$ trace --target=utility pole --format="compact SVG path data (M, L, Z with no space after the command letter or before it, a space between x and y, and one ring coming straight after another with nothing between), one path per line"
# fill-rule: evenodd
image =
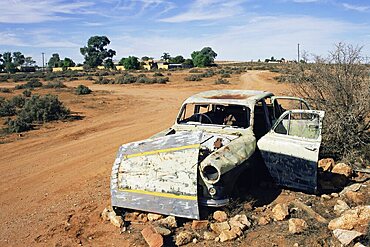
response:
M44 52L42 52L42 62L43 68L42 66L42 71L44 71Z
M300 45L298 42L298 48L297 46L298 50L298 59L297 61L299 64L300 60Z

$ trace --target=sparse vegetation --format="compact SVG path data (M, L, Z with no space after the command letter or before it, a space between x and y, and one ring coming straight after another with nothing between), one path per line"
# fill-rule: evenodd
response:
M215 80L214 84L217 84L215 85L220 84L230 84L230 82L228 80L220 78L219 78Z
M200 81L202 80L202 76L200 75L191 75L187 76L183 79L186 81Z
M0 88L0 92L5 93L9 93L12 91L8 88Z
M78 85L75 92L76 92L77 95L84 95L89 94L93 91L91 89L84 85Z
M310 64L302 63L296 65L293 69L291 78L295 83L295 91L310 102L314 109L324 110L326 113L324 122L323 145L322 153L327 156L331 156L340 159L358 161L364 164L364 155L369 152L370 134L369 130L370 126L370 83L369 70L366 66L362 64L361 47L355 47L347 44L339 43L334 50L330 52L328 57L324 58L319 56L314 56L314 63Z
M32 93L31 90L27 89L22 92L22 93L24 97L30 97Z
M46 88L66 88L66 85L60 81L55 81L53 82L49 82L42 87Z
M54 120L65 119L70 113L69 109L64 106L62 102L59 101L57 96L50 95L42 96L37 95L27 99L24 97L19 95L7 100L0 97L0 116L4 117L8 116L9 117L15 116L16 117L10 118L6 121L7 127L7 131L12 132L10 133L17 132L15 133L26 131L32 129L33 125L37 123L49 122Z
M37 79L34 78L30 79L26 84L20 85L18 85L14 88L17 89L33 89L37 87L41 87L44 85Z

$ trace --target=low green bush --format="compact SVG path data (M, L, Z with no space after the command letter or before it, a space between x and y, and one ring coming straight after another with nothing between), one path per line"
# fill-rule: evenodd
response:
M0 97L0 117L12 116L15 115L16 111L16 107L9 101L2 97Z
M5 93L9 93L12 91L8 88L0 88L0 92Z
M186 81L201 81L202 79L200 75L190 75L188 76L187 76L183 79Z
M27 89L22 92L22 93L24 97L30 97L32 93L31 90Z
M230 82L228 80L220 78L219 78L213 83L218 84L230 84Z
M82 85L78 85L78 87L76 89L76 94L79 95L84 95L89 94L93 91L91 89L86 86Z
M52 81L54 82L49 82L42 87L46 88L66 88L67 86L63 83L60 81Z

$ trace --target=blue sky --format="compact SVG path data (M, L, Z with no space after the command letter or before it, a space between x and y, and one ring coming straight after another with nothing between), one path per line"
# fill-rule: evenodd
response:
M301 44L301 49L319 55L326 55L328 51L333 49L335 43L343 42L364 46L363 51L364 56L370 56L370 0L272 0L267 1L249 0L195 0L191 1L171 0L102 0L98 1L78 0L0 0L0 53L7 51L20 51L26 55L32 57L41 65L41 53L44 52L47 59L54 53L59 53L62 58L69 57L78 62L84 61L78 49L85 45L89 37L95 35L106 35L111 41L109 47L117 51L116 60L131 55L141 57L145 55L159 58L163 52L168 52L173 56L181 54L185 57L190 57L191 52L209 45L218 53L218 60L247 61L261 59L273 56L277 58L296 59L297 42Z

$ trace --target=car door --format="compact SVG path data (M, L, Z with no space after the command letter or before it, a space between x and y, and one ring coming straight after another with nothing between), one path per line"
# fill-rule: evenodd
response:
M310 110L288 110L283 113L273 126L269 132L258 141L257 145L260 151L264 161L271 175L277 184L288 187L310 192L315 192L317 188L317 166L320 144L321 146L321 138L322 122L324 115L324 111Z
M284 111L294 109L309 110L311 109L307 102L304 99L296 97L284 96L273 96L272 95L271 100L273 107L273 116L272 123L275 123L276 121L281 115Z

